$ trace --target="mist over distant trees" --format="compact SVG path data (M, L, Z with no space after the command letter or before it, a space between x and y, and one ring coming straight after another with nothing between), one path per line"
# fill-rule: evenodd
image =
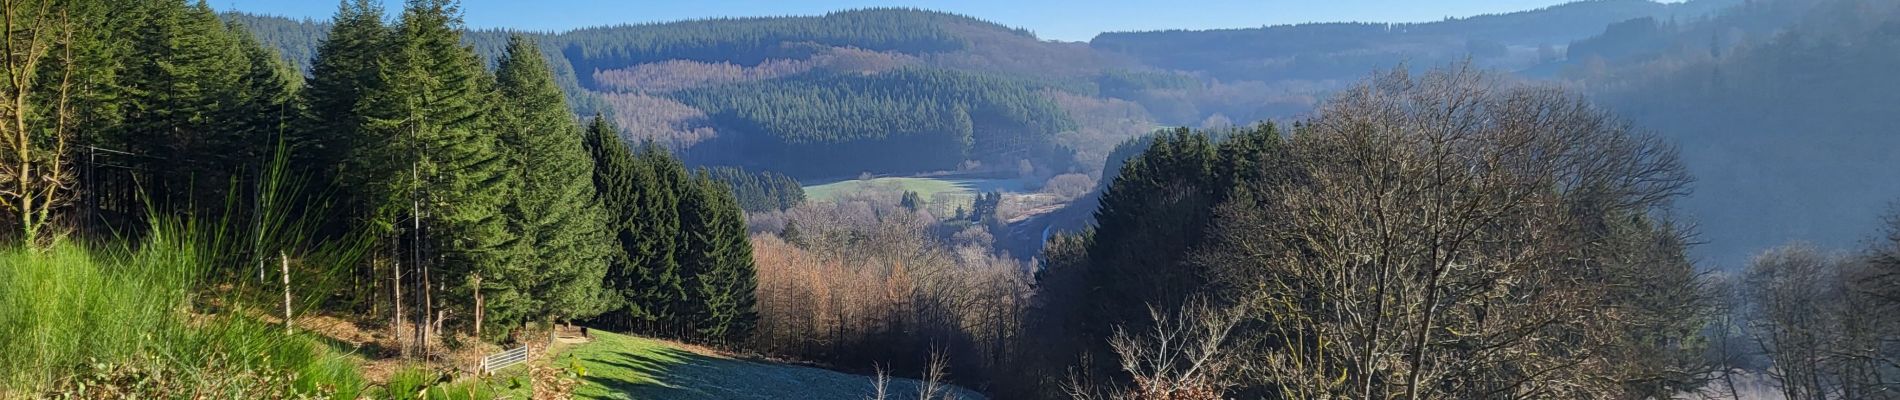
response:
M1740 268L1752 253L1796 238L1828 247L1846 247L1876 227L1867 216L1879 214L1886 202L1900 197L1900 180L1892 179L1893 164L1900 163L1900 136L1891 128L1900 122L1890 110L1900 102L1893 94L1900 83L1880 66L1900 62L1900 7L1890 2L1847 0L1755 2L1707 22L1666 28L1658 49L1615 63L1600 76L1579 76L1605 105L1641 125L1667 135L1684 149L1684 161L1698 178L1694 195L1683 199L1683 216L1697 225L1703 245L1695 252L1698 258L1725 268Z

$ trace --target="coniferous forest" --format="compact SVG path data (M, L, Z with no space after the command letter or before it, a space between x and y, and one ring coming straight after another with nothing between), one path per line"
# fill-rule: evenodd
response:
M485 59L464 42L459 6L451 1L412 1L389 11L370 1L345 2L302 74L275 49L264 47L239 22L227 22L206 4L181 1L97 2L51 0L27 5L8 4L9 17L30 22L10 30L7 45L23 49L9 60L9 181L9 238L34 252L57 252L73 243L152 242L127 249L138 260L163 242L211 250L190 279L227 298L219 303L270 302L258 286L283 287L284 314L315 313L346 315L383 325L395 346L380 351L424 361L447 356L457 341L504 342L527 327L598 320L601 326L707 343L727 343L747 337L758 319L753 309L754 269L740 203L727 182L690 169L662 147L627 144L604 117L576 118L540 48L530 37L512 36L497 59ZM42 368L49 378L16 372L5 382L30 390L50 385L90 393L50 359L10 358L9 369ZM8 299L29 302L49 294L12 292ZM346 257L343 264L308 265L329 257ZM10 266L8 278L25 279L22 267Z
M1892 112L1900 82L1882 72L1900 46L1900 5L1871 0L1602 0L1418 23L1320 22L1232 29L1107 32L1077 43L962 14L910 8L853 9L808 16L729 17L536 31L472 26L459 0L340 0L329 16L276 16L199 0L0 0L0 205L0 333L0 398L564 399L568 398L1265 399L1900 399L1900 193Z

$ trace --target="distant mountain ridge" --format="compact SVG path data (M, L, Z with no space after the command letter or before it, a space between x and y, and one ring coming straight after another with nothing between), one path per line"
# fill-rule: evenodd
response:
M1538 54L1542 48L1552 53L1573 41L1602 33L1606 25L1642 17L1686 20L1704 17L1725 8L1740 4L1742 0L1693 0L1681 3L1659 3L1647 0L1601 0L1570 3L1533 10L1420 23L1313 23L1237 29L1112 32L1099 35L1089 43L1097 50L1126 54L1147 64L1170 69L1202 72L1221 79L1267 80L1290 79L1322 80L1353 79L1371 69L1392 67L1402 62L1418 65L1437 65L1470 57L1481 65L1510 70L1522 69L1547 61L1556 54Z

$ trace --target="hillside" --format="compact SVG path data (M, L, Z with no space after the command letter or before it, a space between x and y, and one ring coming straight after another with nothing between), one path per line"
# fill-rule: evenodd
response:
M736 359L700 348L638 337L594 331L593 341L562 350L549 361L553 366L585 370L584 382L573 394L580 399L665 399L669 400L724 399L860 399L873 398L877 378L802 366ZM893 399L915 398L920 381L894 377L885 386ZM951 387L948 399L982 399L982 395L960 388Z
M1159 126L1220 126L1303 115L1328 92L1372 70L1410 62L1424 67L1473 57L1480 65L1515 70L1554 60L1557 49L1620 21L1638 17L1689 19L1735 2L1731 0L1701 0L1671 5L1638 0L1582 2L1535 10L1414 24L1324 23L1223 30L1107 33L1086 44L1043 41L1029 32L969 16L910 8L870 8L807 16L709 19L597 27L530 35L536 38L577 114L610 113L630 140L653 140L679 151L693 164L742 166L808 178L951 170L1013 168L1026 161L1047 176L1075 170L1097 175L1108 147ZM328 28L323 23L241 14L228 14L302 66ZM498 55L509 31L471 31L465 41L489 60Z
M1039 90L1053 88L1086 94L1095 92L1091 76L1120 63L1104 60L1081 45L1042 42L1026 31L960 15L915 9L875 8L800 17L728 18L589 28L556 33L533 33L577 114L612 114L630 140L653 140L678 150L694 165L738 165L807 177L950 170L967 161L1012 167L1025 160L1055 172L1078 169L1070 143L1060 143L1054 133L1074 130L1075 123ZM306 69L315 45L327 34L328 24L230 12L225 16L257 33L259 39ZM469 32L464 41L486 59L495 60L512 31L482 30ZM815 154L828 160L815 166L804 161Z
M1225 80L1350 80L1372 69L1393 67L1403 62L1421 66L1442 64L1470 57L1482 66L1512 70L1526 68L1553 58L1568 42L1600 33L1606 25L1639 17L1690 20L1740 2L1733 0L1697 0L1680 3L1659 3L1646 0L1601 0L1570 3L1546 8L1424 23L1315 23L1254 28L1191 31L1111 32L1097 36L1090 45L1098 50L1126 54L1151 65L1175 70L1196 71Z
M1110 32L1087 43L1043 42L1029 32L962 15L901 8L867 9L798 17L715 19L615 26L536 35L577 113L609 112L630 140L652 140L677 150L690 164L739 166L817 181L872 174L903 174L960 169L1013 171L1026 162L1038 180L1073 171L1099 177L1112 145L1164 126L1217 127L1305 116L1333 91L1375 69L1407 64L1419 69L1470 60L1474 65L1516 72L1519 77L1574 84L1631 122L1677 143L1698 181L1680 216L1702 235L1696 254L1713 265L1737 265L1754 249L1794 238L1832 245L1852 244L1868 227L1859 217L1900 196L1900 190L1869 174L1892 162L1888 117L1892 79L1864 66L1884 63L1890 23L1879 2L1834 0L1695 0L1670 4L1641 0L1602 0L1424 23L1321 23L1196 31ZM233 14L290 57L309 54L326 24ZM466 40L485 56L498 54L505 31L478 31Z
M1684 217L1696 223L1702 242L1696 250L1704 261L1721 267L1742 266L1751 252L1795 239L1833 248L1858 245L1877 225L1863 216L1884 212L1900 195L1900 179L1894 179L1894 165L1900 165L1900 116L1891 111L1900 106L1900 79L1887 68L1900 60L1900 8L1891 2L1844 0L1810 1L1761 2L1705 23L1666 28L1646 43L1653 51L1598 65L1600 70L1575 70L1571 79L1588 84L1599 100L1640 127L1654 130L1679 143L1686 164L1698 180L1695 194L1682 200ZM1707 32L1730 32L1735 41L1712 47Z

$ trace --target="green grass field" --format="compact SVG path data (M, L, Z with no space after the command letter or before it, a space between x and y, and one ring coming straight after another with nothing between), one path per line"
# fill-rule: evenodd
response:
M1017 192L1023 190L1023 182L1015 179L976 179L916 177L884 177L865 180L852 179L809 186L804 187L807 199L821 201L830 200L847 193L881 189L885 190L918 192L923 199L933 199L939 194L964 195L992 191Z
M868 399L872 394L874 378L802 366L755 362L693 353L665 342L604 332L594 331L594 341L569 348L551 359L552 366L584 370L583 385L576 390L575 397L582 399L667 399L671 400L724 399ZM916 381L893 378L888 386L892 399L915 399ZM982 399L979 395L964 390L957 399Z

